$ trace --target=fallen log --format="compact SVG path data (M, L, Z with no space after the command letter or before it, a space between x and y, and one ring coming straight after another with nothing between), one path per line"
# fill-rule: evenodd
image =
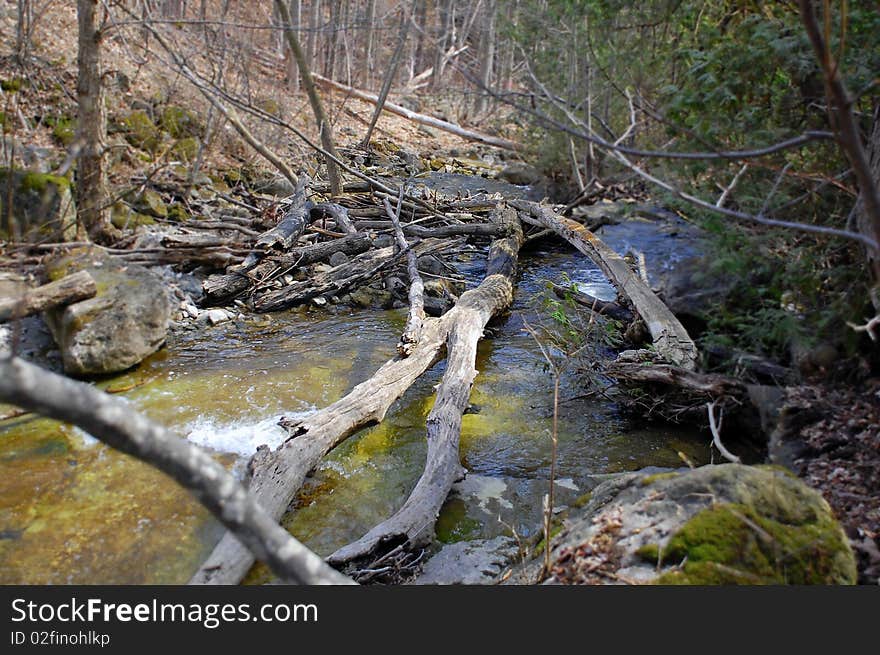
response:
M87 299L93 297L97 292L95 281L87 271L80 271L67 276L61 279L36 288L30 289L18 296L0 298L0 322L23 317L42 312L57 306Z
M317 204L312 210L312 214L316 213L321 216L328 216L334 219L337 229L344 234L356 234L357 230L352 223L348 214L348 210L340 204L327 202Z
M517 256L523 241L523 234L515 211L505 207L493 212L493 219L509 228L510 236L494 241L490 248L486 277L478 287L463 294L454 308L443 317L449 322L447 367L438 389L434 405L427 419L427 438L428 450L424 472L402 507L391 517L371 530L359 540L341 548L328 557L328 562L337 567L354 562L369 561L396 547L413 548L431 541L439 511L455 481L463 477L464 470L460 463L459 446L462 416L468 405L472 384L478 372L475 368L477 347L488 321L512 302Z
M504 149L517 151L522 150L523 146L513 141L480 133L434 117L414 112L402 106L386 100L383 109L417 123L454 134L465 139ZM354 97L374 105L380 103L377 95L350 87L313 73L314 81L326 88L342 92L347 96Z
M282 425L291 436L273 452L263 445L249 464L251 479L250 489L263 509L276 521L280 520L309 473L332 449L363 427L381 422L391 405L429 368L436 362L445 343L449 321L445 318L427 319L423 327L421 338L409 357L390 359L372 377L356 386L349 394L325 408L296 421L282 421ZM238 584L254 562L254 556L231 533L227 533L192 577L189 584Z
M624 259L595 235L578 223L555 213L548 207L527 201L514 200L508 203L522 212L521 217L523 221L553 230L581 252L591 258L615 286L629 301L644 321L652 338L657 354L666 361L677 366L690 370L696 367L698 356L696 346L683 326L667 307L629 266Z
M419 341L423 324L426 317L424 307L424 285L418 269L417 256L406 241L399 219L399 208L397 214L392 208L389 201L385 198L384 207L394 227L396 242L401 252L406 252L407 262L407 271L410 282L410 286L408 294L409 308L406 324L397 347L397 352L403 357L408 357L414 347Z

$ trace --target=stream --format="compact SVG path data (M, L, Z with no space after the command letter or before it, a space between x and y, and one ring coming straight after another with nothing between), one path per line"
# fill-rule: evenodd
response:
M156 470L99 443L76 428L29 415L0 422L0 584L184 584L222 534L222 527L184 490ZM174 331L166 347L130 372L98 383L150 417L211 450L219 460L240 474L249 455L261 444L277 445L286 436L276 423L281 416L307 412L337 400L394 354L407 310L375 311L328 305L250 316L211 327ZM540 528L541 498L548 490L553 383L535 339L523 330L548 282L575 281L586 291L608 300L615 292L588 259L557 244L538 244L523 251L513 311L492 325L492 334L479 344L478 375L462 425L461 456L469 475L447 500L437 526L439 543L512 534L528 538ZM394 405L383 423L353 436L331 453L308 480L283 525L322 556L357 538L399 508L420 475L425 457L425 420L445 365L440 361ZM562 377L556 491L559 504L574 502L608 474L651 466L678 467L682 453L697 465L709 461L709 436L683 427L650 425L622 415L615 403L600 396L586 397L574 374ZM690 254L692 246L664 221L632 220L604 228L603 238L621 253L634 246L665 267ZM481 276L482 254L477 252L460 266L471 284ZM522 194L521 188L473 177L478 188ZM256 566L248 581L268 580L265 569ZM441 184L464 184L447 176ZM0 416L12 409L0 405Z

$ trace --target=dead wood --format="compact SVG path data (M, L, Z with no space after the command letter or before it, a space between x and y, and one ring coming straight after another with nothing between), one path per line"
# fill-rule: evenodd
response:
M407 271L410 281L410 286L408 294L409 308L406 324L397 347L398 353L403 357L409 356L413 348L419 341L425 317L424 302L424 284L418 269L417 257L406 241L399 219L400 206L396 213L392 208L389 201L385 198L384 203L385 209L394 227L396 242L401 252L406 252L407 262Z
M493 219L508 227L511 236L494 241L490 248L486 277L478 287L463 294L456 305L441 319L449 322L447 367L438 389L434 406L427 419L427 434L428 452L424 471L410 496L394 515L371 530L359 540L340 549L329 556L328 561L335 566L371 560L402 544L409 550L430 541L434 533L434 526L441 507L455 481L464 475L459 456L461 420L468 403L472 385L477 373L475 367L477 346L488 320L511 304L518 253L523 241L523 234L515 211L505 207L493 212Z
M521 150L523 146L510 140L483 134L431 116L417 113L406 108L386 100L382 108L386 111L396 114L414 122L448 132L469 140L508 150ZM313 73L314 80L323 87L341 92L348 96L354 97L374 105L380 102L377 95L350 87Z
M327 202L329 203L319 203L312 209L312 213L317 214L322 217L332 217L338 230L338 231L347 234L355 234L357 230L352 223L349 217L348 210L340 204Z
M508 228L502 225L487 223L473 223L445 225L434 227L427 227L410 223L402 224L403 232L407 235L422 238L443 238L453 236L472 236L495 237L505 236ZM358 230L371 229L393 229L391 221L379 220L362 220L355 223Z
M274 278L281 272L287 273L299 267L326 260L334 253L341 252L351 256L360 254L370 249L372 242L366 234L354 234L335 240L292 249L287 253L267 258L249 270L231 270L225 274L210 275L203 284L203 289L209 304L218 304L235 297L258 285Z
M532 202L515 200L509 203L522 212L522 220L553 230L584 254L591 258L621 293L628 299L647 326L657 354L667 362L692 371L696 366L698 355L696 347L683 326L666 306L628 265L625 260L596 236L577 222L559 215L549 208Z
M260 312L275 311L297 305L319 296L335 295L340 296L375 277L378 273L395 263L405 252L396 252L392 246L359 254L346 263L335 267L326 272L317 274L306 280L293 282L287 286L258 295L254 301L254 310ZM425 240L415 245L413 249L417 256L428 254L448 248L450 244L437 240Z
M50 309L59 305L68 304L93 297L97 291L95 281L87 271L80 271L67 276L59 280L27 291L20 295L12 297L0 297L0 322L32 315Z

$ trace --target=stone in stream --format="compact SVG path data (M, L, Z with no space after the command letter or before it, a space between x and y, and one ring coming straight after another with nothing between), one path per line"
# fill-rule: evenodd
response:
M77 376L100 375L118 372L132 367L160 348L165 340L173 307L171 300L161 279L146 268L135 265L120 265L89 252L64 257L46 266L50 277L56 280L72 270L87 270L96 281L98 292L95 297L47 312L46 320L60 349L65 372Z
M461 542L445 545L439 552L427 561L421 573L411 584L422 585L455 585L459 584L478 585L494 584L497 577L519 552L516 541L509 537L499 536L492 539Z
M655 473L635 472L612 479L595 488L586 507L566 521L563 531L553 539L552 576L546 583L577 584L653 583L666 584L855 584L857 567L848 540L823 496L780 467L725 464ZM533 579L541 564L537 560L514 573L507 582L514 583Z

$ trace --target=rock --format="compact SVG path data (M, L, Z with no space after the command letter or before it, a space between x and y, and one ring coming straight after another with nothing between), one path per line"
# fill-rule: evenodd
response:
M150 189L145 189L135 203L135 207L140 213L159 218L166 218L168 215L168 209L160 194L154 190Z
M385 281L385 288L391 293L396 296L404 297L408 296L409 287L401 278L394 276L390 276Z
M358 306L366 308L373 307L391 307L394 299L392 295L389 291L381 289L377 289L368 286L364 286L357 289L350 294L350 299L352 303Z
M515 540L509 537L499 536L493 539L461 542L446 545L435 555L427 561L422 572L412 583L422 585L485 584L493 584L506 565L519 553Z
M285 197L293 195L296 190L293 184L285 177L276 174L255 183L254 188L260 192L278 197Z
M200 314L199 319L204 321L212 326L228 321L233 317L226 309L211 309Z
M848 540L823 497L790 473L778 467L726 464L648 474L641 472L621 476L597 486L584 510L566 521L565 529L554 539L552 583L652 582L662 584L855 584L857 567Z
M459 283L445 278L429 278L424 281L424 290L426 295L438 298L448 298L457 299L462 292L464 287L463 283Z
M155 224L155 219L151 216L137 212L120 200L111 207L111 223L116 227L120 229L133 229L142 226Z
M542 176L538 170L527 164L515 162L502 169L498 174L498 178L518 186L522 186L534 184L542 180Z
M135 265L122 266L109 260L102 261L81 253L65 257L47 266L50 275L54 280L72 270L87 270L96 281L98 292L95 297L46 313L47 322L60 349L65 372L76 376L99 375L122 371L137 364L161 347L165 340L173 307L169 296L160 278L145 268Z
M436 275L442 275L444 272L444 268L439 259L432 255L423 255L417 259L417 267L420 272Z
M393 246L395 242L393 236L386 234L379 234L373 241L373 246L376 248L384 248L388 247Z
M334 252L330 257L328 261L331 266L334 267L349 263L350 259L345 253L341 252Z
M71 191L70 181L66 178L27 170L0 168L0 189L4 189L0 197L0 240L8 239L13 233L12 228L7 221L8 214L6 203L11 174L12 216L24 241L68 241L74 239L76 232L76 209Z

